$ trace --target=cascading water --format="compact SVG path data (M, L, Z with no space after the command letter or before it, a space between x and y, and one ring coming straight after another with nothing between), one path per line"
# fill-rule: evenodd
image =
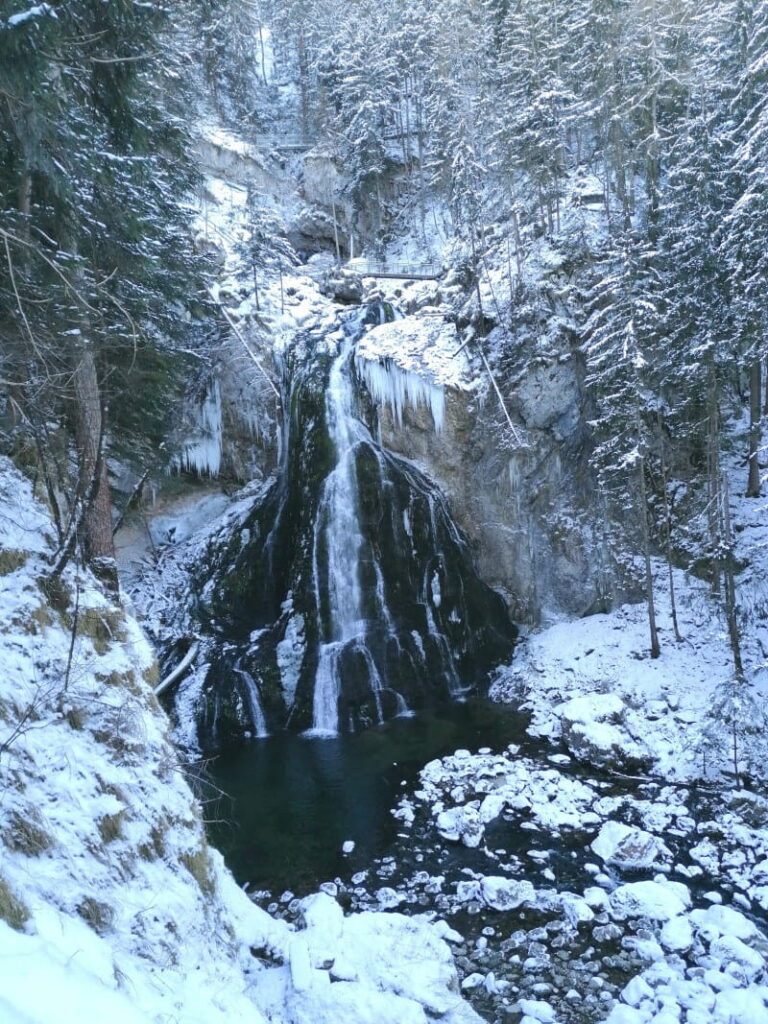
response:
M341 316L337 329L307 331L298 337L286 357L282 462L277 477L232 531L212 545L195 587L195 616L207 637L208 669L197 700L200 747L213 750L247 734L260 736L286 728L321 735L353 731L464 693L510 652L515 634L502 599L477 579L466 540L451 519L445 496L414 464L385 450L375 440L375 407L355 367L355 344L369 326L393 315L390 308L378 303Z

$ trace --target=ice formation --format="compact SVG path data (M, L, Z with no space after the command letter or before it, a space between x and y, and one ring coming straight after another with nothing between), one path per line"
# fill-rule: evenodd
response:
M220 387L218 381L214 381L207 391L201 407L195 411L196 421L192 437L185 443L183 452L178 459L179 468L195 473L199 476L217 477L220 469L222 456L222 407Z
M402 425L403 410L408 405L415 407L422 405L430 409L436 432L442 431L445 406L444 388L415 373L402 369L390 360L376 361L358 356L355 361L358 374L364 381L372 397L377 404L388 405L398 426Z

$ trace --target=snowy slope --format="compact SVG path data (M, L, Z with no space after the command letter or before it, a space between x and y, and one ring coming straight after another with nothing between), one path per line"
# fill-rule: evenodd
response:
M734 667L722 599L713 596L709 584L684 571L675 569L674 582L681 640L674 638L667 565L662 559L653 559L655 601L661 646L660 658L650 658L647 613L645 604L624 605L607 614L560 622L526 637L516 652L514 662L499 673L492 694L499 700L525 700L533 715L531 733L563 740L573 753L600 766L644 766L670 779L687 779L734 771L733 737L727 714L736 714L738 770L757 778L766 778L764 747L768 724L764 709L768 682L768 631L765 613L765 581L768 570L768 529L765 523L766 500L743 497L746 471L738 454L743 448L744 424L733 424L735 454L725 460L730 482L730 508L735 537L735 558L742 568L736 580L746 684L733 691ZM728 694L734 693L735 709L727 711Z
M5 1024L79 1024L99 1020L125 1024L178 1021L187 1024L261 1024L265 1019L298 1024L426 1024L426 1014L447 1024L472 1024L478 1020L458 994L458 979L448 947L428 923L395 915L367 914L344 918L340 907L327 896L309 897L300 930L268 917L237 888L218 853L207 846L201 814L168 736L168 722L152 692L156 671L153 653L133 618L101 592L90 574L70 568L59 583L44 582L54 538L49 519L27 482L6 459L0 459L0 787L0 1020Z

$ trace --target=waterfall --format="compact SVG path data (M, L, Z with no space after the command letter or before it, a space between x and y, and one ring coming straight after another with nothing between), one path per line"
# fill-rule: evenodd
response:
M362 373L355 363L356 346L368 329L396 316L390 306L380 303L339 313L338 324L303 330L285 352L281 461L274 481L265 486L242 515L214 536L190 583L200 630L209 637L207 674L197 697L199 746L212 751L254 733L259 736L285 728L325 737L365 728L446 700L456 700L485 680L490 669L509 656L516 636L503 600L476 576L467 539L453 521L445 494L412 462L383 448L377 441L376 401L384 394L381 379ZM437 425L443 407L408 384L402 393L393 390L396 409L406 400L430 400Z
M321 645L314 690L312 732L317 735L335 735L339 728L338 704L341 691L340 656L346 644L351 644L364 656L379 723L383 720L380 694L383 688L380 674L365 644L366 623L363 612L360 575L360 560L363 543L361 528L355 447L360 443L373 444L372 437L357 412L355 382L352 372L353 335L346 334L331 367L325 401L328 435L335 448L337 463L325 480L318 510L313 550L314 582L318 612L318 629ZM383 578L379 565L374 563L377 580L376 599L390 628L392 621L384 596ZM325 616L321 584L321 548L324 552L328 608ZM407 711L407 702L394 690L399 707Z
M243 669L239 661L232 667L245 684L246 693L249 709L255 732L256 738L266 738L269 734L257 685L253 677L247 670Z

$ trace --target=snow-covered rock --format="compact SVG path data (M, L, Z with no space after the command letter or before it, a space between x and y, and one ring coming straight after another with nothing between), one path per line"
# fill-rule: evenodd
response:
M637 769L650 766L652 760L649 751L629 735L623 727L625 708L623 701L616 694L590 693L566 701L555 708L555 713L561 718L563 739L570 751L579 758L599 766Z
M683 913L690 905L690 894L686 886L680 883L670 882L666 881L642 881L625 884L616 888L610 898L611 912L615 915L630 917L641 917L660 922L669 920Z
M436 824L438 831L442 837L456 842L460 841L467 847L478 847L484 834L484 827L477 809L470 806L459 806L440 812L437 817Z
M536 895L533 885L528 880L519 880L498 876L484 876L481 881L481 895L484 903L492 909L500 911L506 911L514 909L525 903L534 904Z
M671 851L659 838L644 830L615 821L608 821L602 827L597 837L591 844L591 848L605 863L628 869L649 869L669 862L672 858Z

